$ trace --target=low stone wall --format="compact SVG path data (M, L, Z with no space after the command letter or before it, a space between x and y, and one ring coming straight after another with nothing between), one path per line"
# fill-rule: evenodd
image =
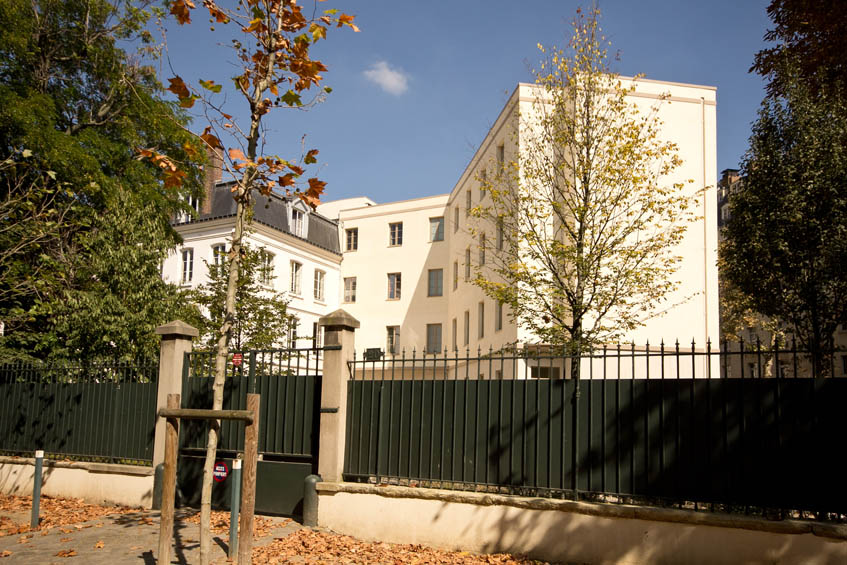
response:
M788 563L847 564L847 526L797 521L771 521L749 517L669 509L519 497L467 492L347 483L318 483L319 504L318 525L363 539L400 543L419 543L441 548L487 553L506 552L557 562L646 564L659 563L711 564L716 563Z
M145 467L126 465L44 460L42 490L42 494L59 497L80 498L90 503L150 508L153 494L153 467ZM0 490L3 494L32 495L34 471L34 458L0 457Z

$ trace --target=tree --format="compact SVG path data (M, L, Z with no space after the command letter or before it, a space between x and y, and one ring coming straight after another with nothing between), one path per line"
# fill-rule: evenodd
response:
M238 36L230 39L240 73L233 77L234 94L249 107L249 121L241 124L212 97L222 91L222 86L206 80L198 80L199 88L192 90L179 75L169 79L169 90L178 96L181 106L189 108L199 99L214 116L200 137L214 150L223 149L221 132L234 132L232 137L239 147L229 148L227 168L236 178L232 193L236 206L235 224L232 236L224 314L216 346L215 373L212 408L218 410L222 408L227 358L232 339L236 310L236 295L241 268L243 238L257 193L268 196L276 187L290 193L292 189L309 205L316 206L326 183L310 177L301 191L297 181L305 172L304 166L317 162L317 149L308 150L298 162L261 154L264 140L262 129L263 118L272 108L303 108L302 93L320 85L326 66L310 57L310 46L325 37L330 26L347 26L358 32L352 16L330 9L307 16L295 0L239 0L233 8L223 8L213 0L204 0L203 4L214 21L213 28L234 29ZM220 422L216 421L209 427L201 502L200 537L200 562L205 565L209 562L211 549L210 519L213 472ZM191 22L192 0L171 0L170 11L181 25ZM164 153L148 148L141 155L152 160L171 161Z
M781 72L788 64L814 90L823 85L830 89L836 84L847 85L847 64L844 60L844 54L847 50L847 4L842 0L772 0L766 11L776 26L767 31L764 37L765 41L778 42L775 46L760 50L756 55L751 69L769 80L768 93L772 97L788 94L792 77Z
M789 325L800 345L809 351L817 374L828 371L828 352L836 326L847 321L847 152L847 104L838 87L828 88L825 84L809 86L799 68L780 70L785 93L763 101L742 165L743 185L730 199L730 218L726 225L721 250L721 271L748 299L756 311Z
M574 354L594 344L612 341L641 324L676 285L672 278L679 260L672 250L684 233L693 197L683 193L684 183L668 183L665 178L681 163L674 144L659 139L661 124L654 108L647 116L626 98L635 86L625 86L608 67L607 53L598 23L599 11L577 12L569 52L541 48L547 57L536 74L536 96L531 112L517 116L516 158L497 166L496 174L480 178L483 190L492 198L473 212L480 221L476 229L496 230L498 251L490 254L489 266L479 269L475 281L489 296L510 306L514 318L546 344L566 344Z
M143 27L149 15L146 2L91 0L68 2L56 0L8 0L0 11L0 163L0 186L3 211L0 241L7 252L0 254L0 317L5 323L4 347L42 357L91 352L121 357L155 353L154 337L140 337L186 305L175 288L164 287L157 268L160 254L180 240L168 223L174 212L184 208L180 198L188 192L199 193L202 157L201 145L185 128L187 116L173 103L160 99L162 89L144 56L151 51ZM173 161L138 161L134 148L152 146L168 152ZM140 44L140 53L129 54L119 45ZM145 296L160 303L135 310L133 306L146 304ZM105 258L127 260L126 265L110 264ZM150 253L136 249L140 242L150 247ZM166 313L157 307L166 305L175 306ZM83 334L77 323L88 323Z
M270 349L278 345L281 337L286 337L293 320L287 313L287 302L282 295L269 290L275 278L265 261L266 255L263 250L253 250L245 243L242 247L242 258L235 302L235 314L233 319L232 346L235 350L256 349ZM218 338L218 331L223 321L228 278L228 257L219 257L220 264L207 264L209 282L197 289L193 299L205 311L198 327L203 340L210 348L216 345Z

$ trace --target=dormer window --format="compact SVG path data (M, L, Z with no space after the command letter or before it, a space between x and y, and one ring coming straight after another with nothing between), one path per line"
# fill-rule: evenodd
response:
M291 226L291 233L296 236L301 237L305 237L305 213L298 209L292 207Z

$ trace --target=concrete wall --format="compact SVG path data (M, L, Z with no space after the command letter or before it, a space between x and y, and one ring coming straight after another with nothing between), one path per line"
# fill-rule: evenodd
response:
M151 508L153 490L153 471L152 467L90 463L57 462L44 460L42 491L43 495L68 498L80 498L91 504L120 505ZM34 459L0 457L0 493L14 495L32 495L34 472Z
M799 522L771 522L751 518L673 510L447 491L344 483L319 483L319 526L367 540L400 543L419 543L446 549L480 552L509 552L555 562L644 564L663 563L707 564L718 563L773 563L834 564L847 562L847 531L843 526L821 525Z

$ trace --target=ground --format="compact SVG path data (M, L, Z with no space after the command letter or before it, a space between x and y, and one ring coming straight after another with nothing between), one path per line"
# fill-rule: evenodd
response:
M153 565L158 544L159 512L120 507L108 507L86 504L80 500L43 497L41 501L41 517L39 530L29 530L31 498L0 495L0 565L8 563L35 564L60 564L77 561L92 565L123 563L141 563ZM305 527L287 518L257 516L254 527L253 563L352 564L509 564L528 564L537 562L509 555L479 555L462 552L441 551L423 546L365 542L343 535ZM198 515L192 510L178 510L174 531L171 562L189 564L199 561ZM215 512L212 519L214 563L227 563L226 556L229 526L229 513Z

